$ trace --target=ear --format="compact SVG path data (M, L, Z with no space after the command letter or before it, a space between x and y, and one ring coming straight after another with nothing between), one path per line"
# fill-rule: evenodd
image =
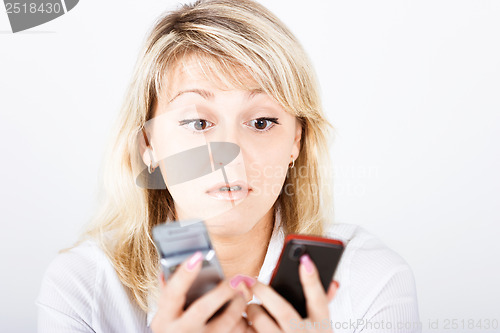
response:
M296 127L294 140L291 153L297 160L300 150L300 146L303 128L300 120L297 116L295 119Z
M148 166L152 162L151 160L151 156L149 150L152 148L148 148L145 141L144 136L146 134L145 130L142 130L138 135L139 150L142 157L142 159L146 166ZM149 142L149 137L148 140Z

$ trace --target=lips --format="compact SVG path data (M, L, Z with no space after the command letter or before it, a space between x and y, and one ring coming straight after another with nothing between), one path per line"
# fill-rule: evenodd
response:
M234 191L229 191L232 192L247 192L251 191L251 187L244 181L238 180L239 181L235 181L228 183L223 182L215 184L215 185L206 191L206 193L226 192L230 192L228 191L221 191L220 189L223 187L227 187L240 186L241 188L240 190Z

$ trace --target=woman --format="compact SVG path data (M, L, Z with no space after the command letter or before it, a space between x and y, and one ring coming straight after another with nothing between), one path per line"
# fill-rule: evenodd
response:
M332 201L328 150L331 126L323 115L314 71L301 45L282 22L261 5L252 1L207 0L185 5L159 19L150 33L140 56L107 153L108 159L103 180L105 193L102 204L87 231L73 248L60 254L52 263L45 274L37 304L39 308L39 330L45 332L287 332L292 330L334 332L405 331L418 332L418 310L413 274L406 262L376 238L358 226L332 223ZM192 255L166 282L159 272L159 259L151 234L152 227L165 222L199 217L205 221L226 279L183 311L186 292L201 267L199 254ZM315 234L340 239L347 245L332 282L326 294L322 288L313 262L306 256L302 256L299 271L307 300L308 319L302 320L292 306L267 285L283 244L284 236L290 233ZM228 300L230 305L218 316L206 322Z

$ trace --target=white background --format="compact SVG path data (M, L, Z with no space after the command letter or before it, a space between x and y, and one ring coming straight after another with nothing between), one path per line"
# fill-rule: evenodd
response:
M489 332L493 330L467 329L467 319L500 319L500 241L500 175L499 132L500 120L500 2L475 0L353 1L261 1L287 24L304 45L313 62L321 82L325 109L337 132L333 149L336 177L335 217L338 222L359 224L378 236L408 261L415 272L423 332L444 332L445 319L466 320L464 332ZM43 272L58 250L73 243L96 206L97 179L107 133L122 101L140 46L153 22L164 11L178 3L171 1L107 1L85 0L65 15L52 22L12 35L5 10L0 5L0 137L2 152L0 198L1 243L0 328L1 332L33 332L36 328L36 309L34 304ZM439 320L439 329L428 329L429 320Z

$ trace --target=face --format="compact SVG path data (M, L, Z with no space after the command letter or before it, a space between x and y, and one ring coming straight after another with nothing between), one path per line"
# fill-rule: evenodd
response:
M282 189L292 154L294 160L298 157L302 129L299 120L293 115L288 113L271 97L260 90L250 86L248 90L220 89L204 77L200 68L195 61L187 61L177 67L164 95L159 96L154 109L154 116L145 126L153 151L153 155L159 166L166 185L174 200L178 219L200 218L205 220L210 232L225 235L243 234L253 228L263 217L272 213L271 209ZM149 154L142 149L143 160L146 165L150 164Z

